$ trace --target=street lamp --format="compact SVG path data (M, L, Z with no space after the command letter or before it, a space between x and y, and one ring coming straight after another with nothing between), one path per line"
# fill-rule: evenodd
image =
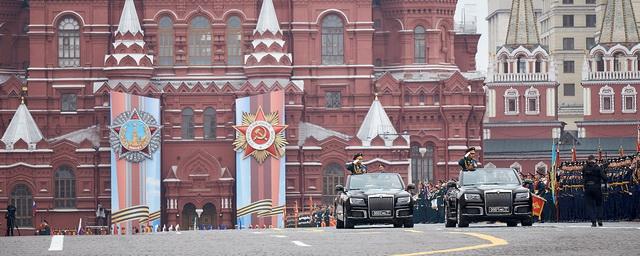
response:
M203 209L199 208L201 209L197 209L195 210L197 214L197 218L199 219L200 218L203 211ZM197 224L198 224L194 219L194 230L197 230Z
M421 162L419 172L419 180L420 182L423 181L424 167L424 156L427 150L426 147L421 147L420 149L419 147L419 152L421 155Z

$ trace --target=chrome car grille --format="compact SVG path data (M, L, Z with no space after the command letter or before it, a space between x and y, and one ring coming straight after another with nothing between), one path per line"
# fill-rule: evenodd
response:
M490 192L485 192L485 211L487 215L498 215L511 214L512 208L512 192L492 191Z
M393 217L394 203L394 197L391 195L373 195L368 197L369 216L372 218L386 218Z

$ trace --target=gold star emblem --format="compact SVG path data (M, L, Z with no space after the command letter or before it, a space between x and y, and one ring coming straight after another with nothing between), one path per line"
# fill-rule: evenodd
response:
M284 135L284 131L288 126L279 124L279 117L278 112L273 112L266 114L263 112L262 107L259 107L255 114L244 112L241 125L233 126L236 131L237 137L233 144L235 151L244 151L244 157L253 156L259 163L263 163L269 155L278 160L284 153L284 146L288 144Z

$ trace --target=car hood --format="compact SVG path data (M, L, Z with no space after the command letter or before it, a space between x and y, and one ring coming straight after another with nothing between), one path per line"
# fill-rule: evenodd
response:
M398 189L371 189L367 190L351 190L346 193L348 196L361 197L367 197L373 195L393 195L396 197L407 196L411 196L409 195L411 194L406 191Z
M499 185L488 185L470 186L466 186L462 187L461 191L468 192L478 192L478 193L486 191L497 190L508 190L514 192L525 192L529 190L525 188L520 185L509 185L501 184Z

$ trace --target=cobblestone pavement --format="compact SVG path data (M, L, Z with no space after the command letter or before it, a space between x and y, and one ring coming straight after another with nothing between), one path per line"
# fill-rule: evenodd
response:
M606 223L602 228L592 228L586 223L558 223L536 224L532 227L506 227L506 224L473 224L468 228L444 228L443 224L416 225L414 229L393 228L389 226L359 227L352 230L337 230L333 228L316 228L296 229L193 231L173 232L128 236L66 236L61 239L52 237L0 237L0 255L434 255L619 255L640 255L640 222L635 222ZM54 247L63 248L59 251L49 251Z

